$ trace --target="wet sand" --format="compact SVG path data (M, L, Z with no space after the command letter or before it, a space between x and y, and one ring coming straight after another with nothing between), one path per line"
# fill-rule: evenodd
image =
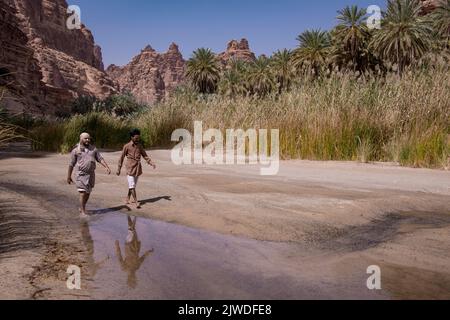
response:
M127 191L126 177L106 176L102 167L97 168L97 184L88 207L93 215L86 224L78 221L77 196L73 186L64 184L69 156L28 153L0 153L0 298L39 299L354 299L416 299L423 298L450 299L450 171L404 168L386 164L364 164L340 162L285 161L281 163L280 175L272 177L259 176L259 167L239 166L175 166L170 162L170 151L153 151L153 156L158 165L157 171L145 166L138 190L144 205L139 210L122 205ZM66 270L69 263L82 267L82 291L71 291L66 288ZM382 290L372 291L366 288L367 268L371 265L380 265L382 273ZM119 157L117 153L103 153L114 172ZM129 234L127 215L137 217L135 237Z

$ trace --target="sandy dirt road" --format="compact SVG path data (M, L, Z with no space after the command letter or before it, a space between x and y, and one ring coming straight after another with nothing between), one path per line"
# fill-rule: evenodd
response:
M386 164L364 164L337 162L286 161L281 163L280 172L276 177L261 177L257 166L176 166L171 163L169 151L153 151L152 155L158 166L157 171L146 166L139 182L138 194L143 201L142 209L124 206L127 185L125 176L107 176L101 167L97 169L97 184L88 207L93 216L86 222L79 222L76 191L65 183L68 161L68 155L25 153L0 153L0 299L102 299L107 298L138 299L387 299L450 298L450 171L403 168ZM68 291L66 284L68 264L82 267L83 290ZM380 266L382 273L382 290L368 290L367 285L367 268L372 265ZM133 235L134 246L129 240L128 216L138 217ZM104 156L114 171L120 154L105 152Z

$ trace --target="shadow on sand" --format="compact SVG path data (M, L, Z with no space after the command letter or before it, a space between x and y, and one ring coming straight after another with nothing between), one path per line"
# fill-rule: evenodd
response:
M90 211L91 216L92 215L101 215L113 213L118 212L125 210L129 212L133 210L127 205L120 205L122 206L118 206L109 208L94 210ZM147 204L151 203L155 203L161 201L161 200L172 201L171 196L160 196L162 197L158 197L144 200L140 201L140 203L141 207Z
M160 196L162 197L158 197L150 199L140 201L141 208L147 204L155 203L161 201L161 200L172 201L172 200L171 196Z

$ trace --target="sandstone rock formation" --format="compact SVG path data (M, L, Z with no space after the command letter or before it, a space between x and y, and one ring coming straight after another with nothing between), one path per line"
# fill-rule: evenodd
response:
M228 43L226 51L220 54L219 53L219 58L224 65L228 64L232 60L241 60L247 62L252 62L256 60L256 56L250 49L247 39L241 39L240 42L233 40Z
M182 56L177 45L172 43L166 53L157 53L150 45L143 49L140 54L133 58L129 64L123 67L119 67L115 65L109 66L106 71L111 78L117 82L118 87L121 92L130 92L136 97L139 102L151 105L161 100L170 94L176 86L180 84L184 79L185 69L185 61Z
M67 2L63 0L2 0L3 13L0 17L3 28L1 34L2 44L0 59L0 71L14 76L3 77L15 99L10 100L8 106L16 111L30 110L34 113L51 114L64 113L65 109L76 96L89 95L103 99L118 91L132 93L141 103L152 104L165 98L180 84L184 81L186 63L176 44L172 43L166 53L158 53L148 45L127 65L123 67L112 65L104 73L100 46L96 46L91 32L83 24L79 30L70 30L66 27L67 13ZM224 66L234 59L254 62L255 56L250 50L247 40L243 39L239 42L234 40L229 43L226 51L218 55Z
M78 29L69 30L65 24L69 15L67 11L68 6L66 0L1 0L8 6L14 8L15 13L16 27L26 36L27 46L37 63L42 77L43 88L42 92L45 103L41 107L46 114L53 114L68 104L76 97L80 95L91 95L101 98L105 98L115 92L114 83L108 78L103 69L101 50L95 43L91 32L83 25ZM32 85L33 75L29 72L30 79L26 82ZM9 44L13 45L20 40L10 39ZM9 64L15 64L14 59L10 59Z
M28 112L46 114L55 114L61 111L76 97L82 95L90 95L103 99L118 91L128 91L134 94L140 102L152 104L168 96L184 79L186 64L176 44L172 44L166 53L158 53L149 46L144 49L127 65L123 67L112 65L104 72L101 48L95 44L92 33L82 24L80 29L69 30L66 25L68 16L66 0L0 0L0 87L7 87L7 92L1 103L16 112ZM234 59L252 62L257 58L251 50L247 39L230 41L225 52L217 55L224 67ZM438 0L422 0L425 13L431 12L437 5Z
M43 108L45 104L43 99L44 89L41 79L42 78L37 61L33 58L34 52L28 45L28 37L21 31L17 17L17 12L14 7L10 6L3 2L0 2L0 85L2 88L0 93L2 100L0 101L1 105L6 107L8 110L20 113L23 112L38 112L40 107Z
M160 101L167 96L179 85L185 80L185 74L186 62L181 54L177 45L172 43L167 52L162 54L157 53L150 45L143 49L140 54L133 58L129 64L123 67L112 65L107 68L107 73L117 84L117 86L121 92L131 92L141 103L151 104ZM225 52L217 55L219 59L224 67L233 59L242 60L248 62L253 62L256 58L254 53L250 51L249 45L247 39L243 39L239 42L235 40L230 41Z

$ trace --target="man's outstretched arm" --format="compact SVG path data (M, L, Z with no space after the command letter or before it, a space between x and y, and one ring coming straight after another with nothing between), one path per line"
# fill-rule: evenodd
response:
M103 159L102 158L100 162L101 164L107 171L108 175L111 174L111 170L108 165L106 161Z
M125 262L122 255L120 244L118 240L116 240L115 244L117 257L122 268L125 268Z
M103 157L97 149L95 153L95 158L97 162L101 164L107 171L108 174L111 174L111 171L107 163L104 159Z
M141 154L148 164L151 166L155 169L156 169L156 165L148 155L144 148L141 145Z
M77 156L75 152L73 151L72 150L71 157L68 170L67 179L67 183L70 184L68 185L73 184L72 176L73 170L77 162Z
M69 166L68 171L67 179L67 183L70 185L73 184L72 175L73 171L73 167L71 166Z

